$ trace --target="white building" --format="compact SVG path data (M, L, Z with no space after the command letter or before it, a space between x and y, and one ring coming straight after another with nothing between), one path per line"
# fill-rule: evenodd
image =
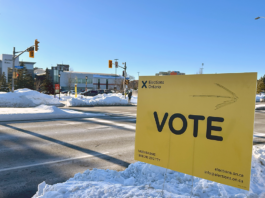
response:
M12 61L13 55L7 54L1 54L0 57L0 77L4 72L7 80L7 82L11 80L12 78ZM26 67L28 71L33 77L33 69L35 62L32 62L19 61L19 56L15 61L15 66L20 66L22 63L23 62L25 68ZM17 70L16 68L15 71Z
M120 88L120 86L123 81L124 77L122 76L117 75L113 74L95 73L82 72L62 71L60 73L60 86L62 90L70 90L68 89L74 90L75 84L77 84L77 90L80 91L85 90L85 88L90 89L95 89L93 90L99 89L103 90L106 89L113 90L116 85L118 91ZM87 81L86 79L87 76Z

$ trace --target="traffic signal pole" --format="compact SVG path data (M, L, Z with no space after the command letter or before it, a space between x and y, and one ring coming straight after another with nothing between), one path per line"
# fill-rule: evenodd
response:
M16 53L20 53L18 52L15 52L15 47L13 47L13 51L12 66L12 92L14 92L14 72L15 62L16 58L17 58L25 52L27 52L35 49L34 48L35 45L33 45L29 47L25 50L24 51L20 51L20 52L21 53L16 56L15 55Z
M13 51L12 64L12 92L14 92L14 74L15 62L16 58L17 58L25 52L28 52L33 51L33 56L32 58L34 58L34 48L35 46L35 51L38 51L38 44L39 42L36 38L35 43L35 44L29 47L25 50L23 51L15 52L15 47L13 47ZM16 53L20 53L16 56L15 55ZM31 55L29 56L31 57Z
M124 94L126 100L126 95L125 91L126 91L125 85L126 77L127 74L126 73L127 66L126 65L126 61L125 63L121 63L125 65L124 67L119 66L117 61L115 63L115 68L121 67L120 68L124 69L124 82L123 80ZM112 64L113 64L111 59L110 61L109 59L109 68L112 68ZM114 59L117 60L118 60L119 59Z
M15 47L13 47L13 52L12 65L12 92L14 92L14 73L15 59Z
M124 84L123 82L124 88L124 95L126 100L126 92L125 94L126 90L125 84L126 78L126 70L127 66L126 68L126 63L125 61L124 74Z

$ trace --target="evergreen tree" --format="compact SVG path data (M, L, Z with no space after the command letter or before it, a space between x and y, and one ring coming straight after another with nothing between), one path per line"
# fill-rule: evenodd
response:
M28 75L28 71L25 66L23 62L19 65L24 67L22 68L24 69L18 69L16 73L17 77L16 75L15 84L15 89L24 88L28 88L33 90L34 88L34 82L33 78L29 73Z
M2 76L1 74L0 83L0 91L8 92L7 91L9 90L8 86L8 82L7 84L6 79L5 72L3 72Z
M47 67L46 70L46 75L41 87L42 87L42 90L46 91L51 94L55 93L54 92L54 89L52 85L52 80L51 82L49 71Z
M265 75L259 79L257 83L257 93L259 93L265 90L265 82L264 84L265 80Z

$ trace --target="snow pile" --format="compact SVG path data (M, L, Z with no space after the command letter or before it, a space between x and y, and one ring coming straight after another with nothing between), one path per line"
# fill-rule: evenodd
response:
M257 104L259 105L255 105L255 110L265 110L265 104Z
M61 104L58 99L48 95L40 93L37 91L36 91L29 89L25 88L23 89L19 89L14 91L14 93L10 92L0 92L0 107L34 107L43 104L48 104L59 105Z
M132 96L131 101L132 104L137 104L137 101L138 97L136 96Z
M93 97L88 97L84 96L83 99L81 96L77 98L71 98L67 100L66 105L67 106L92 106L103 105L101 106L110 105L128 105L128 98L127 96L125 100L124 96L120 93L116 94L99 94Z
M65 182L52 185L49 185L44 182L38 185L38 190L32 198L60 198L69 197L73 198L98 197L107 198L111 197L116 198L131 197L176 197L181 198L190 196L192 185L192 176L174 171L148 164L141 162L136 162L123 171L119 172L112 170L104 170L100 169L86 170L83 174L78 173L72 178ZM243 197L261 198L265 198L265 146L253 146L250 192L207 180L194 177L192 195L191 197L230 197L245 198ZM164 185L163 196L162 195L162 189Z
M83 113L72 110L66 110L60 109L54 106L39 105L41 106L30 108L1 108L0 121L5 121L24 120L28 120L45 119L66 118L83 117L87 117L104 116L104 114Z

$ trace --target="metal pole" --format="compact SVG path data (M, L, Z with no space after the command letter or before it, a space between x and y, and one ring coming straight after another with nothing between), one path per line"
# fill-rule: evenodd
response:
M124 72L125 70L124 75L124 94L126 100L126 92L125 94L126 90L125 86L126 74L126 61L125 63Z
M60 75L59 77L59 101L60 99Z
M14 73L15 59L15 47L13 47L13 56L12 69L12 92L14 92Z

